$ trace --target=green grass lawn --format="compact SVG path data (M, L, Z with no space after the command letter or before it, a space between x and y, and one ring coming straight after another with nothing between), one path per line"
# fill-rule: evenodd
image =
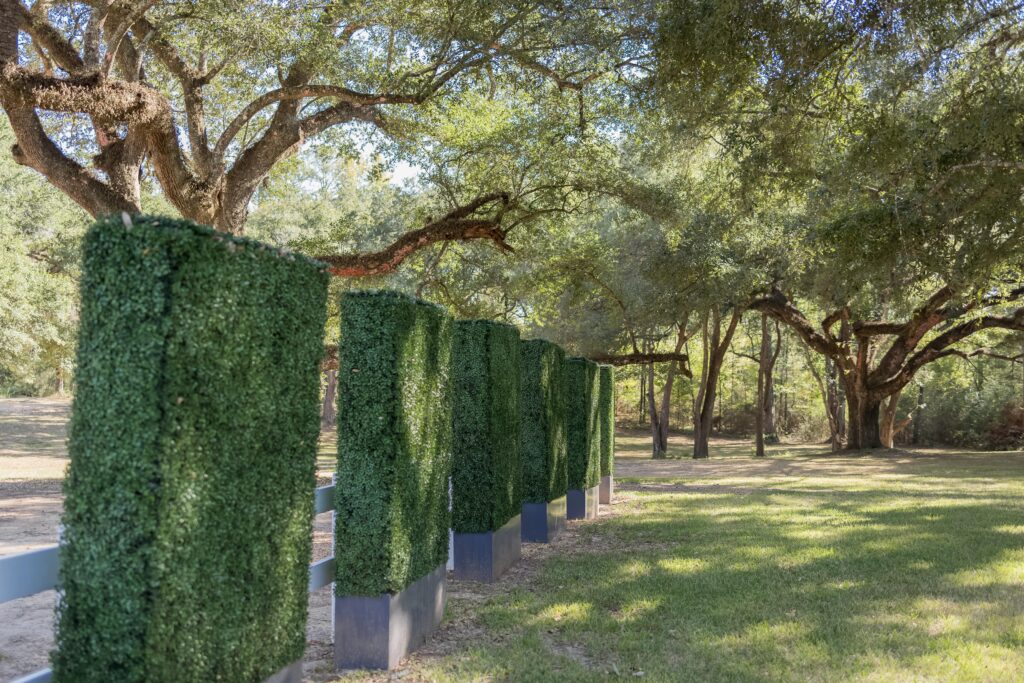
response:
M678 460L679 475L631 487L609 517L579 525L524 581L512 579L485 596L454 597L450 604L447 628L456 642L437 653L416 657L406 666L412 679L441 680L590 681L607 675L676 681L849 680L894 681L1024 680L1024 454L900 453L861 457L808 455L798 451L773 458L771 477L761 474L762 462L742 456L719 460L723 471Z

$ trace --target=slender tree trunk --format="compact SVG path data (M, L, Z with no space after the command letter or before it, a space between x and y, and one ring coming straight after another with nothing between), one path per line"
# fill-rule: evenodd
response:
M647 403L650 422L652 441L652 459L661 459L665 457L666 446L661 439L662 431L659 412L654 393L655 380L654 376L655 372L653 363L648 365L647 397Z
M337 422L336 394L337 388L337 370L328 370L326 374L326 384L322 407L321 429L325 430L333 428Z
M675 378L678 372L676 362L671 362L667 369L665 383L662 389L660 405L656 404L654 399L655 395L654 367L653 362L649 367L648 396L652 434L652 458L663 458L667 454L669 434L671 401ZM680 354L687 340L686 327L687 314L678 328L677 341L673 353Z
M721 328L721 317L717 307L712 313L710 328L711 337L705 351L707 372L701 371L705 386L699 411L696 413L693 458L698 459L708 458L709 454L709 439L713 422L715 402L720 377L726 353L734 335L739 320L742 316L742 309L736 307L723 335ZM707 328L704 335L707 337Z
M646 390L647 368L641 366L639 376L638 420L641 421L644 419L646 410Z
M780 441L776 427L774 371L782 349L782 336L779 322L769 319L769 323L774 325L775 335L774 349L772 351L770 329L768 338L769 354L767 368L765 376L764 408L764 428L766 444L776 444Z
M693 403L693 423L694 457L699 457L697 454L698 444L708 441L704 431L701 415L704 408L708 384L708 372L711 346L709 336L710 331L709 314L705 313L702 320L702 352L701 373L697 395Z
M768 331L768 318L766 313L761 315L761 340L758 369L755 420L755 457L765 457L765 429L768 406L767 407L766 385L770 374L771 350L771 341Z
M847 428L845 398L839 374L838 367L834 361L826 357L827 407L834 422L834 428L832 436L832 452L837 452L842 449L847 436Z
M663 454L667 453L669 433L670 415L670 404L675 374L675 363L669 365L665 384L663 391L660 410L658 438L659 446Z

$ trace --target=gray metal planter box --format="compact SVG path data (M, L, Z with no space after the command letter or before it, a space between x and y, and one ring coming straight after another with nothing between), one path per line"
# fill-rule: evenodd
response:
M533 542L546 543L550 542L565 528L566 512L567 508L566 497L563 496L547 503L524 502L521 517L521 538L523 542Z
M611 504L612 497L614 492L614 482L613 475L606 475L601 477L600 484L600 491L599 500L600 504Z
M349 596L336 596L334 600L335 646L335 669L395 669L404 657L422 644L441 622L446 600L446 568L441 564L433 571L414 582L397 594L385 594L373 597Z
M599 486L595 486L587 489L570 489L567 493L567 519L573 520L582 519L593 519L597 517L598 512L599 490Z
M521 557L521 515L516 515L498 530L479 533L454 533L454 579L482 582L494 582L513 564Z
M265 680L263 683L301 683L303 676L302 665L302 661L296 661L287 666Z

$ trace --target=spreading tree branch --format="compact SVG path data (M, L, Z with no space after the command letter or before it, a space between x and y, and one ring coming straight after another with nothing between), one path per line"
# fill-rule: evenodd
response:
M590 360L599 363L617 366L638 365L665 362L678 362L682 373L688 377L692 377L687 354L675 352L635 352L624 354L598 354L589 356Z
M344 277L362 277L386 274L392 272L413 253L434 243L446 241L465 241L479 239L490 240L504 251L513 252L512 247L506 243L506 233L501 226L501 218L510 201L507 193L493 193L482 196L467 204L454 209L440 219L432 221L423 227L404 234L387 247L379 251L370 253L338 255L321 255L315 257L328 264L333 275ZM495 203L500 204L493 217L481 218L472 217L479 211Z

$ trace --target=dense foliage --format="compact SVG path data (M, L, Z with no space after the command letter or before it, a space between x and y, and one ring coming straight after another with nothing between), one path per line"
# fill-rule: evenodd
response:
M567 464L567 487L573 490L591 488L599 484L601 461L601 440L599 404L600 392L600 377L597 363L581 358L570 358L565 361L565 381Z
M472 533L498 530L521 510L523 478L519 452L519 420L520 342L518 330L510 325L483 320L456 321L454 326L452 358L452 446L453 454L452 477L452 529L458 533Z
M452 322L440 308L392 291L354 291L343 294L340 306L341 330L338 348L338 454L335 501L336 594L370 596L398 592L447 561L450 520L448 490L452 464L452 403L451 384Z
M545 503L565 496L567 489L566 396L565 391L565 357L562 348L544 340L537 339L520 342L520 396L519 445L523 474L523 502Z
M835 445L886 445L911 413L921 440L984 444L1007 443L984 436L1024 409L1020 394L1024 243L1021 197L1024 11L1014 0L809 3L793 0L503 4L459 0L453 4L427 3L412 13L404 3L289 8L197 2L186 12L160 2L140 9L141 20L125 23L124 7L55 2L43 13L12 3L0 90L16 139L0 177L14 197L0 259L0 390L45 394L72 373L67 349L75 335L75 230L61 230L71 200L39 191L43 177L86 208L121 202L161 207L352 266L354 255L381 253L416 231L428 230L386 267L337 267L331 294L353 287L386 286L440 303L457 317L501 319L586 357L677 352L690 361L627 366L620 373L652 433L652 454L663 454L669 429L744 435L764 423L788 439L827 438ZM968 411L943 410L942 430L928 412L978 377L986 378ZM753 342L762 315L773 318L769 344ZM30 188L24 171L5 171L16 162L41 171ZM144 114L137 115L117 93L138 94ZM338 328L333 295L328 344ZM926 385L925 409L918 409L918 385ZM83 89L65 98L70 79ZM752 396L747 381L768 389Z
M315 472L318 390L327 281L323 266L251 241L224 236L188 223L138 216L128 223L119 218L98 223L86 235L83 256L81 332L77 352L78 379L70 433L71 464L65 484L58 636L53 662L57 681L159 681L262 680L303 655L304 647Z

